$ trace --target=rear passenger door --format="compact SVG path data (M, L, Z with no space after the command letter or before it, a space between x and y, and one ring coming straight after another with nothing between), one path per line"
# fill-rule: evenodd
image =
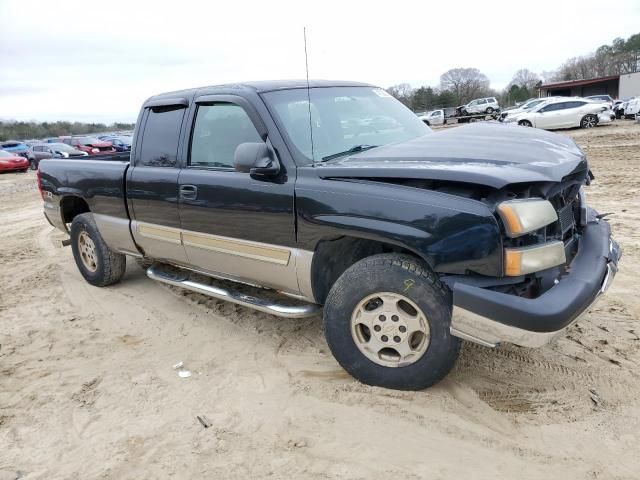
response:
M239 144L247 142L270 142L269 134L278 135L275 131L269 132L253 106L243 98L235 95L207 95L195 99L196 106L188 145L188 163L179 175L180 209L183 242L190 264L199 269L236 280L252 282L294 293L298 292L295 262L294 176L289 176L280 157L282 171L276 176L256 176L234 170L233 163L235 150Z
M142 127L136 140L136 147L131 156L133 166L128 170L127 191L129 205L133 216L131 228L134 239L148 257L184 264L188 263L184 248L181 241L181 228L178 207L178 181L181 165L178 155L180 139L186 110L188 103L188 99L168 99L149 103L143 112L140 123Z

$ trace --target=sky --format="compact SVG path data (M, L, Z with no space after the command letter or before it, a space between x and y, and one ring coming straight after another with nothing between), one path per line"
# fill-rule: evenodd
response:
M453 67L476 67L488 76L493 88L502 89L520 67L539 72L553 70L569 57L587 54L617 37L625 38L640 31L640 0L521 1L401 1L392 2L332 0L313 1L183 1L60 0L56 1L0 0L0 119L51 121L66 120L105 122L134 122L141 103L151 95L171 90L247 80L305 78L303 27L307 28L309 74L311 78L364 81L384 87L400 83L437 86L441 74Z

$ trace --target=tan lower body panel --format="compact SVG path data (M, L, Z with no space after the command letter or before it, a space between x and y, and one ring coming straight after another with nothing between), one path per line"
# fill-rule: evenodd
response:
M281 290L286 293L302 297L309 301L314 302L310 278L313 252L269 244L207 234L140 222L134 222L134 233L138 244L142 246L149 258L160 260L167 260L188 266L201 271L243 282Z

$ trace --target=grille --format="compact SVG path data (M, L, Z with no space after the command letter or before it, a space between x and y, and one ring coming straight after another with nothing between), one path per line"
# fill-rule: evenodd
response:
M560 227L561 235L564 237L566 233L573 229L575 225L574 211L573 206L573 201L565 206L560 208L557 212Z

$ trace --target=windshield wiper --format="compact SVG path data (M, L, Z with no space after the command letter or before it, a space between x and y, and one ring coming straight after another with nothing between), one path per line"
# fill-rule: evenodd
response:
M354 146L347 150L326 156L322 158L323 162L337 158L346 155L353 153L361 152L372 149L378 147L376 145L361 144L363 145L358 145Z

